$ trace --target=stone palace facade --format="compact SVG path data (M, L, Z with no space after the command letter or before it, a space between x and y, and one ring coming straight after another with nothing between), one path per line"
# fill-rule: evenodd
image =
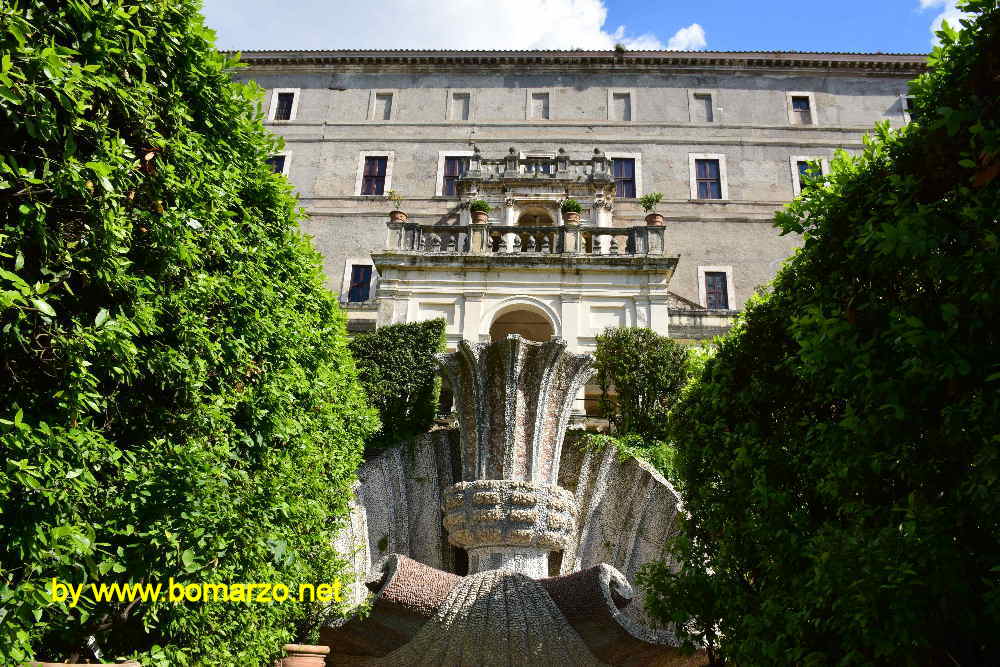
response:
M264 114L271 130L285 138L285 150L271 159L272 166L289 177L310 217L302 226L323 254L330 287L341 295L353 332L384 324L443 317L451 350L462 339L481 343L516 332L531 340L565 339L574 352L593 351L597 334L609 326L642 325L676 338L694 340L721 333L757 287L766 284L800 241L773 229L772 215L798 193L811 167L826 172L836 149L860 150L864 133L880 120L898 126L908 122L907 82L925 68L922 55L761 52L583 51L251 51L242 54L249 66L236 72L238 80L254 80L266 90ZM662 192L663 226L648 224L637 199L651 192ZM564 222L559 205L569 197L582 203L580 221ZM481 198L492 206L486 222L474 221L468 203Z

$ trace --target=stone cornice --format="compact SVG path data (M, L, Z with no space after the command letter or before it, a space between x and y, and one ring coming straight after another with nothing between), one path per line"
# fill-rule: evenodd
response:
M764 51L742 52L684 51L628 51L622 54L611 51L485 51L415 50L255 50L241 52L242 60L252 66L398 66L418 68L425 66L440 68L472 66L505 68L522 67L606 68L643 70L667 68L702 68L808 70L901 74L918 74L926 69L926 54L843 53Z

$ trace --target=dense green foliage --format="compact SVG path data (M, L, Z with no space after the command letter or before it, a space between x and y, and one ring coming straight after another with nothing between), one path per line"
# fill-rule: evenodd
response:
M385 326L368 333L358 334L350 343L350 349L356 361L359 379L371 404L379 409L382 420L382 429L371 437L365 445L371 454L426 432L436 416L441 386L434 355L445 350L445 322L442 318L426 321Z
M492 210L490 205L486 201L481 199L477 199L470 202L469 206L471 212L477 212L488 213Z
M586 433L583 437L581 443L583 448L599 452L605 451L610 446L617 450L619 460L625 460L631 457L639 458L649 463L659 470L669 480L674 480L674 468L675 450L670 444L662 441L648 441L637 435L633 434L618 436L594 433Z
M656 207L662 200L663 194L659 192L651 192L639 198L639 202L646 213L654 211Z
M617 433L637 435L649 440L662 440L665 436L666 416L688 379L688 350L682 345L647 328L623 327L608 329L598 336L595 357L596 377L602 391L600 402L601 413L613 424Z
M948 30L931 59L932 70L911 85L921 120L897 132L880 126L859 158L837 158L827 182L810 187L777 220L784 232L802 232L805 244L776 278L771 294L756 298L671 414L670 433L677 447L677 468L690 517L675 553L687 566L675 577L662 565L646 572L650 610L660 618L677 622L686 637L706 642L718 657L743 665L987 665L1000 661L1000 326L1000 15L996 0L977 0L965 4L977 17L959 36Z
M0 664L17 664L28 658L91 658L83 644L93 634L106 659L135 654L145 665L260 664L317 620L320 609L294 604L187 603L96 604L87 592L78 605L49 601L48 584L54 577L65 583L268 582L288 585L325 583L343 572L330 541L343 514L364 438L378 426L375 414L363 401L335 299L323 288L318 256L297 231L298 208L286 180L271 173L263 160L278 147L259 121L259 89L231 84L232 61L216 53L193 0L142 2L119 0L0 2L0 462Z
M578 200L572 198L568 198L562 202L561 207L561 211L564 213L580 213L582 210L582 206Z

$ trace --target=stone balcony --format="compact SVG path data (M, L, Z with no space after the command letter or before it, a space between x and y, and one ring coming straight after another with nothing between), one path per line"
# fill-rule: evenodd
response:
M609 227L500 225L495 224L445 225L427 225L390 220L387 224L387 239L386 250L390 252L410 252L430 255L449 254L496 255L556 255L565 254L588 255L665 255L666 236L664 226Z

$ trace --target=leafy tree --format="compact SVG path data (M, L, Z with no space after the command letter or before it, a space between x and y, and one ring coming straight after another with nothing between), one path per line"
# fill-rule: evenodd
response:
M382 421L382 429L371 437L366 444L369 452L374 453L426 432L436 416L441 386L434 355L445 350L445 322L442 318L427 321L384 326L372 332L359 334L350 342L350 349L357 363L358 377L371 404L379 409Z
M602 391L600 406L602 414L610 420L619 434L634 434L650 440L663 440L666 415L688 379L688 352L685 347L666 337L660 336L648 328L622 327L608 329L598 336L595 363L597 378ZM610 394L613 387L616 395Z
M683 637L707 643L717 658L745 665L986 665L1000 661L1000 403L998 344L1000 293L1000 104L1000 13L996 0L964 2L974 18L960 35L946 29L930 60L931 70L912 83L920 120L899 131L880 125L858 158L838 157L828 181L810 188L776 220L784 232L802 232L805 245L778 275L770 295L757 297L671 413L670 431L677 448L676 464L690 518L674 552L686 566L675 576L663 564L644 573L652 613L678 625Z
M120 0L21 1L0 3L0 604L0 663L16 665L27 659L85 659L87 637L94 637L106 660L131 654L147 664L260 664L325 612L316 605L140 602L134 605L98 602L86 591L79 603L51 601L49 582L73 583L261 582L286 584L296 595L298 584L330 582L344 567L330 544L345 509L363 440L378 424L358 385L337 301L323 288L318 256L297 230L298 208L285 179L270 173L264 159L279 146L262 128L258 89L231 83L232 60L217 53L194 0L143 2Z

